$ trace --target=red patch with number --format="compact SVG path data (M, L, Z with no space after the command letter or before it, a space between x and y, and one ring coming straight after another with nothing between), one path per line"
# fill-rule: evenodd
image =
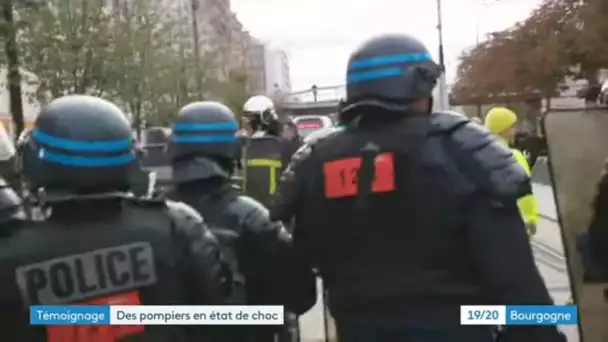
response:
M324 164L325 186L325 192L326 198L333 198L350 197L356 195L358 192L358 172L361 166L362 159L358 157L356 158L351 158L331 161Z
M356 157L331 161L324 164L325 187L325 197L330 199L341 198L356 196L359 191L358 177L362 162L362 157ZM384 153L377 155L374 161L374 180L372 186L372 193L390 192L396 190L394 170L394 157L392 153Z
M116 325L66 325L47 326L47 342L116 342L127 336L144 333L144 326L140 325L126 325L122 326ZM75 303L75 305L141 305L141 303L138 290L137 291L107 297L97 298L87 302Z
M390 192L396 189L395 181L394 166L394 157L392 153L382 153L375 158L375 174L374 181L372 187L372 192L376 193L385 192Z

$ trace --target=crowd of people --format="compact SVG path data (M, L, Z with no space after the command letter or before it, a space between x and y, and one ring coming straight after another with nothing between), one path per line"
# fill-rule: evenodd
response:
M482 126L455 112L432 113L432 92L442 71L421 41L408 35L386 34L367 40L350 55L347 71L347 97L339 112L339 124L302 144L292 123L281 124L271 100L258 95L243 105L249 133L241 132L234 112L218 102L195 102L182 107L173 124L167 152L171 169L171 188L160 196L134 196L131 192L131 174L138 166L130 124L119 107L102 99L78 94L58 98L42 109L33 130L24 135L16 149L20 176L45 215L41 220L30 220L22 199L6 184L0 184L0 222L3 226L0 242L0 308L6 313L4 334L11 341L94 341L94 329L78 338L72 330L30 325L28 306L73 303L165 305L284 305L285 326L146 326L140 329L126 329L116 341L297 341L297 319L317 302L317 276L322 276L340 342L473 342L566 341L556 326L461 326L459 310L461 305L550 305L554 303L535 264L528 238L535 232L538 210L531 191L529 163L519 151L507 147L515 138L516 114L502 107L490 112ZM257 200L252 175L262 166L270 176L264 200ZM234 186L233 177L239 166L245 170L243 190Z

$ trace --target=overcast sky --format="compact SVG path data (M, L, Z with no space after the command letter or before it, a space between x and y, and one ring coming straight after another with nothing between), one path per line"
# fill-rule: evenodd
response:
M380 33L401 32L412 34L424 41L436 57L438 42L436 24L436 0L231 0L233 9L247 29L255 36L272 46L284 49L289 52L293 90L307 89L313 84L320 86L340 84L344 83L346 65L349 54L359 43L369 37ZM475 45L477 21L482 34L503 29L526 17L542 0L443 0L444 41L449 79L453 78L460 52Z

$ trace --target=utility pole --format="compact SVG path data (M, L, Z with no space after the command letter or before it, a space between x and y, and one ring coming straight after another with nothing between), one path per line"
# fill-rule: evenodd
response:
M443 38L442 15L442 11L441 0L437 0L437 25L439 45L438 47L439 51L439 63L442 70L442 73L440 77L438 86L439 88L439 98L440 110L449 110L449 103L447 86L446 69L444 51Z
M203 85L202 81L200 65L201 59L200 52L198 23L197 12L199 8L199 0L191 0L192 29L193 33L194 50L195 58L195 74L197 87L198 97L199 101L203 99Z
M476 21L476 42L476 47L480 45L480 20L481 20L479 11L478 9L476 16L477 14Z
M20 67L16 37L16 30L13 12L13 0L3 0L3 15L6 35L4 48L7 57L8 71L7 75L11 115L14 126L13 129L14 139L17 139L24 129L24 121L22 97Z

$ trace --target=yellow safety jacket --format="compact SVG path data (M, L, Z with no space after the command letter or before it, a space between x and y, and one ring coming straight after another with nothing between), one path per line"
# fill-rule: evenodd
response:
M517 204L524 222L527 224L532 224L536 225L538 222L539 213L538 204L533 193L522 197L518 200ZM528 163L527 159L522 152L516 149L511 148L513 155L517 161L519 163L529 176L531 176L531 169Z

